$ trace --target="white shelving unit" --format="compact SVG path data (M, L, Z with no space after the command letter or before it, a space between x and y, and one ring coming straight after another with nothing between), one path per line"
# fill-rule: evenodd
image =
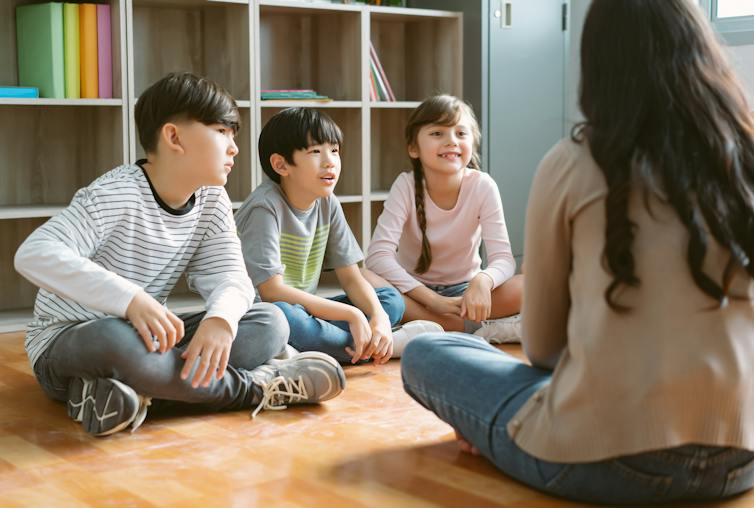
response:
M133 114L139 94L154 81L170 71L191 71L217 80L236 97L244 126L237 137L240 152L226 187L236 208L263 179L255 145L259 130L271 116L285 107L300 106L324 110L344 130L343 169L336 191L355 236L365 250L390 185L399 173L409 167L402 133L409 113L428 95L443 92L462 96L462 15L457 12L283 0L111 0L114 99L0 99L0 288L0 332L23 329L30 316L36 289L13 271L12 257L25 236L68 204L75 191L112 167L144 157L136 136ZM15 7L40 0L0 0L0 84L17 84ZM372 102L369 98L369 40L374 44L398 102ZM312 88L334 100L329 102L285 101L260 101L260 89ZM196 299L178 289L170 304L180 311L198 309ZM333 293L329 280L323 280L323 295Z

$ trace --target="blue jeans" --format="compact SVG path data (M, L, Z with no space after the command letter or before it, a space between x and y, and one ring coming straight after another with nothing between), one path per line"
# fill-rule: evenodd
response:
M754 452L733 448L698 445L688 445L587 463L570 464L549 462L535 458L518 447L508 436L505 426L526 401L539 389L550 382L551 372L529 366L473 336L460 333L421 335L408 344L402 358L401 367L405 390L419 403L436 414L460 433L499 469L508 475L540 491L569 499L599 503L622 504L644 504L684 500L718 499L740 493L754 486Z
M298 304L291 304L284 302L274 302L285 313L290 329L289 344L300 351L320 351L326 353L342 363L351 363L351 356L346 353L345 347L353 347L353 339L347 321L329 321L315 317L308 313L304 307ZM389 318L392 326L396 326L400 321L405 310L405 304L401 295L397 290L391 287L383 287L375 290L379 301ZM353 305L346 295L342 294L329 299L337 302Z

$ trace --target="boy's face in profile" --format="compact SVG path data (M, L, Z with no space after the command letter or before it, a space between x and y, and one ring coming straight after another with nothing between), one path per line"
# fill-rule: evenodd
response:
M317 198L326 197L332 194L339 178L341 169L340 148L337 144L324 143L309 146L305 149L294 150L292 157L294 164L288 166L286 173L282 178L286 192L290 196L309 200L313 203Z
M186 166L198 186L224 186L234 164L234 158L238 153L238 148L234 141L234 133L233 129L223 124L218 123L206 125L198 121L189 120L179 123L181 143L183 147Z

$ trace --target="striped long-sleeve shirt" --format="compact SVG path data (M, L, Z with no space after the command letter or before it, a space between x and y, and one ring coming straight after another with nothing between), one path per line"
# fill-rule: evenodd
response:
M155 193L144 171L138 165L124 165L110 171L76 193L70 205L31 234L20 247L15 256L15 269L40 288L35 303L33 320L28 326L25 346L32 366L59 333L76 323L114 316L123 318L132 299L141 289L163 304L182 274L186 272L190 288L200 293L206 303L206 317L218 317L226 320L235 336L239 320L253 304L254 291L246 270L228 196L223 187L200 187L183 209L171 209Z

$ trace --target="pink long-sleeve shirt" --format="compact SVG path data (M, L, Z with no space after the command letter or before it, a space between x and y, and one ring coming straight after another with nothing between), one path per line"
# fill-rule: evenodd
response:
M479 252L480 242L484 241L487 254L487 267L482 271L493 280L493 288L499 286L514 274L516 266L510 244L501 201L497 185L488 174L467 168L464 173L458 200L451 210L442 209L434 203L425 189L425 207L428 239L432 250L432 262L428 271L420 275L413 271L421 252L421 233L416 216L414 179L412 173L401 173L393 184L371 241L366 260L366 267L384 278L404 294L422 285L448 285L468 281L480 272L481 262Z

